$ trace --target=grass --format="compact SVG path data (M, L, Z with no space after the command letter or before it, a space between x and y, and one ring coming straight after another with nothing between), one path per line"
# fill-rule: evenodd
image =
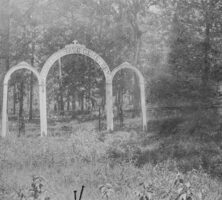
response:
M31 196L34 200L33 193L33 176L38 177L43 177L41 183L44 187L39 193L39 200L44 188L45 193L50 199L69 200L74 199L73 194L73 190L77 190L79 196L82 184L85 186L82 199L90 200L111 199L123 199L142 200L143 197L151 195L154 200L159 199L174 200L183 193L187 195L190 191L194 194L192 198L208 200L220 200L222 197L222 186L220 178L221 168L220 162L222 153L219 144L212 140L202 141L196 137L178 136L167 136L144 133L137 127L138 121L133 127L133 121L128 122L126 127L111 133L104 130L100 132L97 131L95 121L80 123L76 121L70 121L63 123L49 123L49 136L44 138L38 137L38 124L30 124L26 126L26 136L16 138L14 131L17 129L11 129L11 133L9 137L5 139L0 139L0 199L23 199L22 194L24 197ZM179 181L177 181L182 179L183 183Z

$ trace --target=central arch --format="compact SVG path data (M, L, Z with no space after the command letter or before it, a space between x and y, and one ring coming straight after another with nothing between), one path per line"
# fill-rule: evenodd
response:
M99 66L102 70L104 74L106 82L106 112L107 130L113 130L112 98L112 78L110 70L107 64L106 63L98 54L91 50L80 44L75 40L74 40L72 44L67 45L62 49L58 51L51 55L45 63L42 69L40 74L41 80L40 102L41 118L41 135L47 135L47 115L46 94L46 82L49 71L55 62L59 59L67 55L74 54L79 54L84 55L94 60Z

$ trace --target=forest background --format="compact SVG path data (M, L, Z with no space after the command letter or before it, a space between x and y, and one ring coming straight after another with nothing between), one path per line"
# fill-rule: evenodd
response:
M1 24L0 37L1 47L0 51L1 81L8 69L21 61L25 61L40 70L47 58L54 52L75 40L98 53L108 64L111 70L126 61L139 69L143 74L146 80L146 103L157 110L165 110L170 109L182 116L187 123L185 132L208 132L215 133L220 129L219 117L219 106L221 63L221 2L217 0L211 0L179 1L175 0L161 1L150 0L128 1L121 0L101 1L94 0L90 1L66 0L61 2L56 0L34 0L30 1L20 0L1 0ZM61 62L56 63L48 80L48 98L54 99L54 105L61 115L65 110L75 111L76 100L84 111L84 100L91 102L91 110L94 99L91 91L96 91L104 98L104 77L93 61L82 56L64 58ZM27 72L14 75L11 82L11 110L14 114L18 111L22 116L25 95L28 100L26 111L29 119L33 119L33 89L36 82L32 73ZM136 76L129 78L130 73L124 71L117 75L114 86L114 94L117 98L118 105L122 105L122 95L128 93L132 98L134 114L139 110L139 93Z
M35 173L45 175L51 184L57 187L57 193L69 194L69 197L60 199L72 199L72 187L86 184L89 189L87 195L95 199L103 199L97 191L99 184L112 183L117 199L125 199L125 192L132 199L136 199L131 193L135 185L140 182L138 173L144 181L156 187L154 194L160 197L164 193L182 195L178 190L170 188L174 180L178 178L178 171L184 174L197 195L198 191L208 199L220 199L222 195L221 190L222 166L221 108L222 52L222 2L217 0L53 0L0 0L0 110L2 106L3 77L10 68L22 61L26 61L39 71L49 56L74 40L99 54L107 63L111 70L126 61L141 70L146 82L146 98L148 121L148 131L141 131L139 90L137 76L128 70L123 70L114 78L115 116L115 131L110 133L106 132L104 124L105 96L104 74L94 61L81 55L66 56L54 64L47 79L47 96L49 127L49 137L44 138L36 137L39 133L39 105L37 80L31 72L22 70L13 74L10 83L8 111L11 131L13 122L22 118L26 123L25 137L15 137L11 133L8 138L0 140L0 196L7 199L15 189L19 200L23 193L23 187L30 187L28 175ZM102 120L98 131L94 123L98 116L98 111ZM18 131L16 125L14 129L16 136ZM182 188L188 188L185 183Z

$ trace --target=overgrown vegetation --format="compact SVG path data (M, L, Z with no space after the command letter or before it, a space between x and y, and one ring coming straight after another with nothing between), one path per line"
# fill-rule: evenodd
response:
M137 131L132 129L128 131L126 126L122 130L111 133L105 131L99 132L95 129L96 121L78 123L74 121L69 122L58 122L50 125L49 130L54 130L54 134L45 138L35 137L36 131L25 131L30 134L25 137L15 138L12 131L9 138L0 141L0 149L1 169L0 182L1 192L0 194L2 199L22 199L21 196L29 197L35 199L42 197L52 199L73 199L73 190L78 190L78 195L83 184L85 187L82 199L136 199L140 200L144 197L153 197L150 199L170 199L174 200L185 195L193 199L219 200L222 194L220 178L221 176L221 152L219 143L216 144L213 140L201 140L201 138L175 135L171 136L151 135ZM43 185L39 188L35 184ZM128 124L132 125L133 121Z

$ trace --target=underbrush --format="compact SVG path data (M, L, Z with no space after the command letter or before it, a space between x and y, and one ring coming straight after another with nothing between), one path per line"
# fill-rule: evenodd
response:
M220 167L221 154L220 147L211 140L204 141L197 138L177 135L171 136L150 136L146 133L138 132L134 130L108 132L104 131L100 132L96 131L94 123L77 124L73 122L69 122L69 124L56 125L55 132L46 138L34 137L33 136L16 138L12 133L8 138L0 140L0 199L50 199L74 199L73 191L77 190L79 196L82 184L85 186L82 200L107 199L130 199L137 200L148 199L152 196L152 200L161 199L170 199L175 200L184 194L193 199L218 200L222 198L221 181L211 177L212 172L216 172L215 177L219 177L221 172Z

